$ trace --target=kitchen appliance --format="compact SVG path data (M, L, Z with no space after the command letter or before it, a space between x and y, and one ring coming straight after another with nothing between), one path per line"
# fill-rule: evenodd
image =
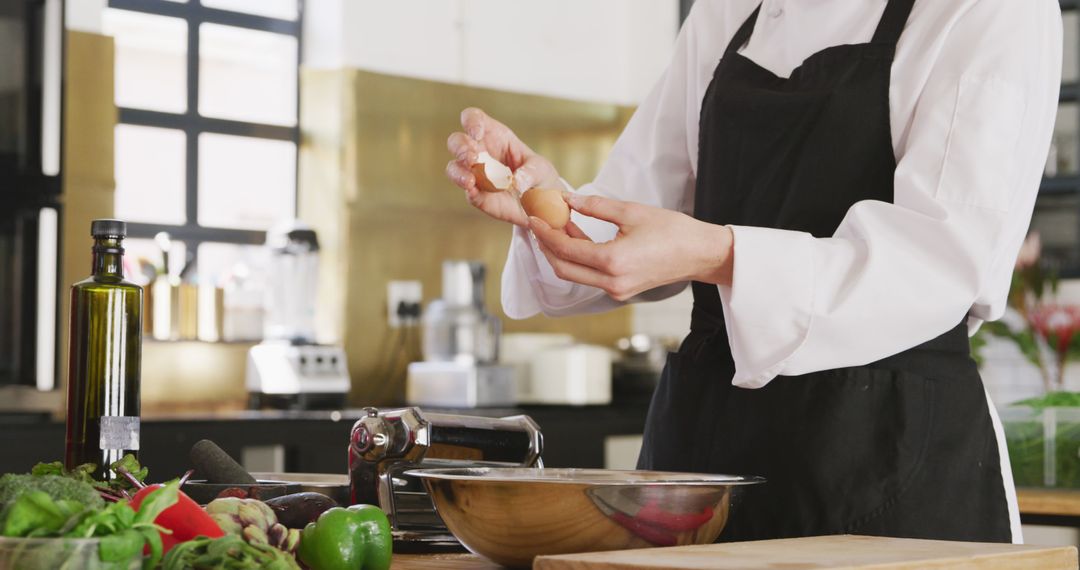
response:
M269 261L264 327L264 341L249 350L246 372L246 384L249 395L249 406L253 408L322 409L335 409L344 407L350 384L345 353L341 346L317 344L315 340L315 304L316 300L319 245L315 231L297 220L275 225L267 232L266 245L269 251Z
M423 361L409 364L406 382L406 401L412 405L464 408L513 405L516 400L517 387L513 367L497 363L501 322L486 311L484 301L485 266L481 262L450 260L442 264L442 298L430 303L423 317Z
M519 394L519 402L532 404L584 406L589 405L606 405L612 402L612 351L604 347L584 344L573 344L568 346L550 347L534 355L530 360L528 392Z
M724 475L585 469L488 468L411 469L406 474L420 479L450 531L471 551L507 567L529 567L536 556L714 543L726 524L735 492L743 487L764 482L762 478Z
M349 471L352 502L378 505L388 514L395 541L395 549L418 550L456 544L456 540L447 530L420 480L406 472L416 468L497 466L542 467L542 437L539 427L530 417L522 415L502 418L492 418L424 412L415 407L384 410L365 408L366 415L355 423L351 431L349 447Z
M11 0L0 3L0 193L5 201L0 213L0 386L16 386L28 393L56 388L59 232L60 224L62 95L64 0ZM19 400L19 393L13 398L4 398L6 405Z

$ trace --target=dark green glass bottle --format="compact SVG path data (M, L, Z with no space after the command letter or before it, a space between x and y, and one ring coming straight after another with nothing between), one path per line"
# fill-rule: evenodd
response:
M90 228L93 239L93 275L71 287L71 299L67 420L65 464L70 468L83 463L97 463L96 478L103 479L108 476L108 465L128 453L137 454L139 447L140 423L140 378L143 289L123 279L122 242L126 234L126 223L116 220L95 220Z

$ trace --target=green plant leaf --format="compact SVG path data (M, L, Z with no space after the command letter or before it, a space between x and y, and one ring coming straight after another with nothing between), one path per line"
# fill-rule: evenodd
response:
M143 536L137 531L129 529L100 538L99 557L103 562L118 562L131 560L141 552L145 541Z

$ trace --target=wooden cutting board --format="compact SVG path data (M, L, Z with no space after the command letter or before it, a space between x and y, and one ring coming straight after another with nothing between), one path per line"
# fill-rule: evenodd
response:
M1078 556L1076 547L1054 547L920 540L843 535L694 546L662 548L541 557L534 562L533 570L635 570L663 568L681 570L859 570L863 569L884 570L962 569L969 570L1078 570Z

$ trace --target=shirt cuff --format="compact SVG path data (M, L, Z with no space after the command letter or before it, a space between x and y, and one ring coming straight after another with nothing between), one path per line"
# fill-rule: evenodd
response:
M812 320L815 281L813 236L803 232L731 225L734 238L733 280L731 286L718 286L731 350L736 370L732 384L747 388L760 388L784 371L785 365L799 349L807 338Z

